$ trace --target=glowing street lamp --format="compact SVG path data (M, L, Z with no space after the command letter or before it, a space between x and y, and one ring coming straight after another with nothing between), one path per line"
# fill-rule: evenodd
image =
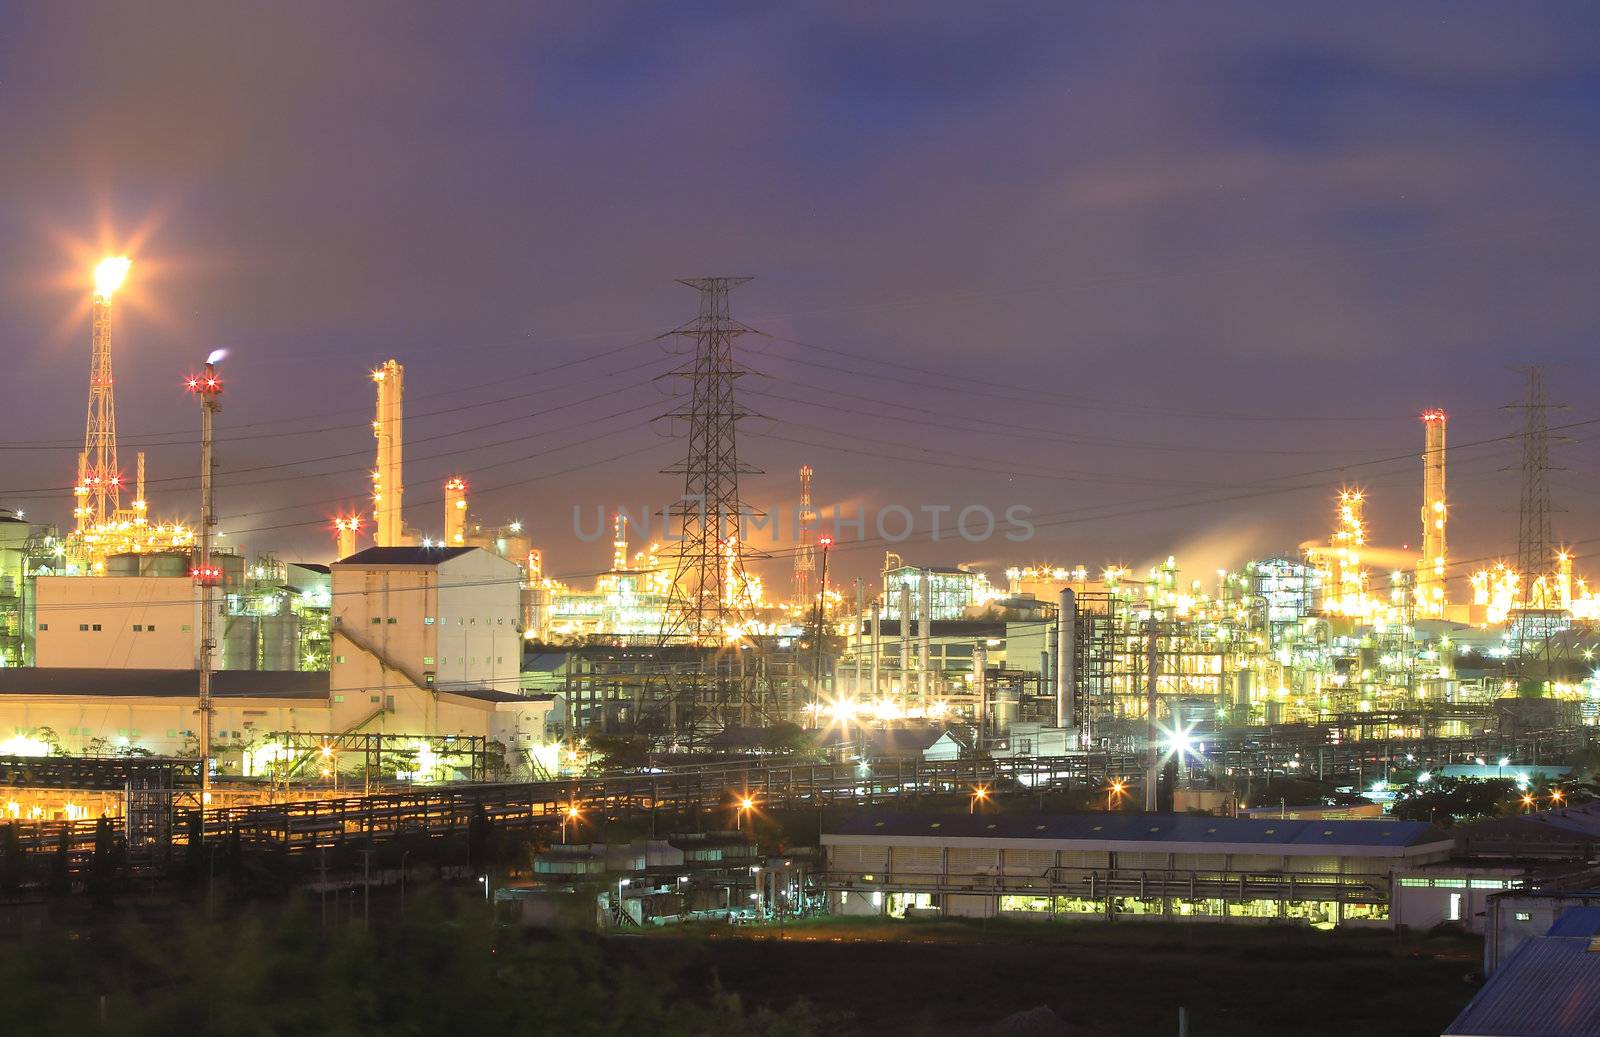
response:
M970 796L969 809L969 814L975 814L979 803L989 800L989 790L987 786L980 785L974 787Z
M1111 781L1107 789L1107 812L1113 811L1113 800L1120 802L1124 795L1126 788L1126 780L1118 778Z
M581 815L579 808L574 804L570 804L562 811L561 831L563 844L568 843L568 824L576 825Z
M742 830L742 822L746 814L750 813L756 805L755 799L748 795L744 795L738 801L736 815L736 830Z

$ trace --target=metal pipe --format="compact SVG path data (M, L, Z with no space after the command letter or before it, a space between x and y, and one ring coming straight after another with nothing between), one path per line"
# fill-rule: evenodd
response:
M911 656L912 637L911 632L911 611L912 607L911 588L909 584L902 582L900 586L900 652L899 699L902 705L909 696L910 688Z
M863 659L864 637L862 628L865 621L864 588L863 581L859 577L854 580L855 597L854 620L852 627L852 653L854 661L852 690L855 697L859 699L862 691L863 675Z
M931 582L931 570L923 569L920 575L920 605L918 629L919 639L919 668L918 691L919 702L926 710L928 702L930 679L932 601Z
M876 700L881 692L882 621L883 602L875 599L872 604L871 629L871 699Z
M1159 766L1157 716L1157 671L1158 659L1157 642L1158 622L1153 616L1148 620L1147 633L1147 762L1145 788L1145 811L1154 813L1158 808L1157 785Z
M974 649L973 657L974 663L974 680L978 699L977 714L977 748L981 749L987 729L988 711L987 672L987 645L980 639Z

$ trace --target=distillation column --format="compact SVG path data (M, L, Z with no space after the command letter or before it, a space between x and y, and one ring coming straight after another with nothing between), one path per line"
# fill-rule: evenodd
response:
M1073 728L1077 723L1074 693L1076 684L1075 661L1075 649L1077 621L1077 612L1074 591L1070 588L1063 588L1059 597L1057 625L1056 700L1056 727L1064 729Z
M1419 615L1432 617L1442 616L1447 608L1447 558L1446 529L1448 514L1446 495L1446 433L1447 419L1444 411L1436 409L1422 414L1425 433L1423 506L1421 510L1422 530L1422 552L1418 564L1416 595Z

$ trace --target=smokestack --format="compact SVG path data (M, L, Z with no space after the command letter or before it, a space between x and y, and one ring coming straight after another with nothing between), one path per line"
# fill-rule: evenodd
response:
M359 515L335 517L335 527L337 531L337 555L341 560L357 553L361 520Z
M463 546L465 525L468 508L466 483L459 477L452 477L445 482L444 511L444 532L443 541L448 546Z
M404 546L402 453L403 443L403 366L392 357L371 374L378 390L373 431L377 445L375 466L373 471L374 539L378 547Z
M1075 663L1075 646L1077 622L1077 611L1074 591L1070 588L1063 588L1059 596L1057 631L1056 699L1056 727L1065 729L1076 725L1074 690L1076 684Z
M1422 552L1418 564L1416 596L1419 612L1426 616L1441 616L1446 609L1447 567L1446 527L1448 516L1446 496L1446 435L1447 419L1444 410L1435 409L1422 414L1425 434L1423 506L1421 510L1422 528Z

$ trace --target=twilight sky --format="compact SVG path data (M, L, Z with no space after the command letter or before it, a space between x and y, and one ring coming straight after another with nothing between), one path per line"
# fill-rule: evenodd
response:
M651 379L674 362L651 337L689 319L697 300L675 277L746 275L734 313L768 336L741 339L751 410L740 452L769 474L745 481L745 496L770 509L794 504L797 465L811 462L823 507L1031 507L1035 539L902 545L919 562L1142 564L1173 551L1195 575L1324 535L1341 481L1368 486L1374 540L1416 542L1421 409L1440 405L1451 413L1452 553L1460 559L1515 551L1517 442L1509 441L1521 362L1549 362L1558 423L1600 418L1588 400L1600 303L1592 243L1600 226L1600 11L1590 4L508 4L0 3L0 354L0 504L65 523L87 384L89 267L104 248L135 260L117 315L116 358L124 468L147 441L154 513L194 516L197 414L176 379L217 345L228 347L219 506L224 531L251 550L325 561L329 515L362 502L370 456L371 367L392 354L408 366L408 518L436 534L442 478L466 475L483 520L524 520L558 576L603 568L610 550L574 536L573 508L661 505L678 491L658 470L683 450L646 419L673 406ZM1597 426L1577 426L1559 450L1557 532L1593 556ZM836 553L843 577L876 568L881 544Z

